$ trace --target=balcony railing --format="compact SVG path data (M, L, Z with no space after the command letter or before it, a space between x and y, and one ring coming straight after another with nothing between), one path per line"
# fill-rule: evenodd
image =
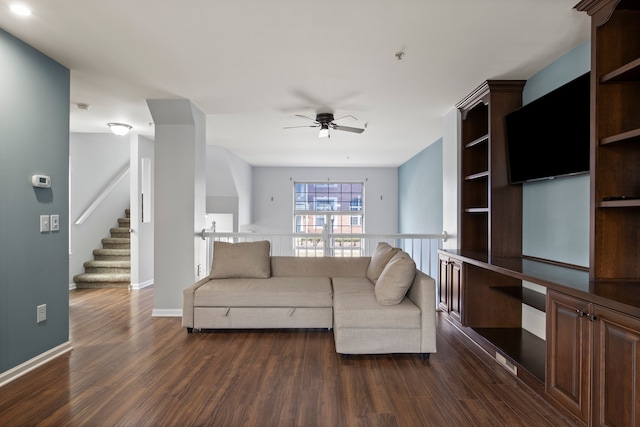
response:
M338 234L325 232L316 234L284 233L223 233L205 229L201 234L202 238L207 241L207 260L212 260L214 240L234 243L267 240L271 242L271 256L324 257L328 256L347 257L371 256L379 242L386 242L395 247L400 247L410 255L420 270L432 277L437 278L437 251L447 239L446 231L440 234ZM206 266L206 274L209 274L210 264Z

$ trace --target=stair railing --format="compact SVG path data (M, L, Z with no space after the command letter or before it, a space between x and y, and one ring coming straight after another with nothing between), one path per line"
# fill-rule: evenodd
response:
M131 164L127 163L103 190L82 214L78 218L75 222L76 225L82 225L85 221L109 195L129 172Z

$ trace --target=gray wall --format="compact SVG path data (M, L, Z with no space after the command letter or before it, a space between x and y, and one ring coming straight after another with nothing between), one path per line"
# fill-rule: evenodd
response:
M289 233L293 232L293 181L341 182L365 182L364 202L365 216L365 232L371 234L390 234L397 233L398 215L398 185L397 168L328 168L254 167L253 172L253 224L247 227L247 231Z
M70 79L69 70L0 29L0 145L0 372L4 372L67 342L69 338L68 263L68 192ZM56 214L60 215L60 231L44 233L39 232L39 216ZM35 189L31 184L32 174L45 174L51 176L52 184L51 189ZM41 304L47 304L47 321L36 323L36 307Z

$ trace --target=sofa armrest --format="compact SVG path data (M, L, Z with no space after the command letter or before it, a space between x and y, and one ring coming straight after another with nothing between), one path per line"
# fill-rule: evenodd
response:
M413 283L408 292L408 297L421 309L421 353L432 353L436 352L436 287L434 279L419 270L417 270Z
M209 277L205 277L188 287L183 290L183 299L182 322L182 327L193 328L194 326L194 299L195 291L201 286L207 283L211 280Z

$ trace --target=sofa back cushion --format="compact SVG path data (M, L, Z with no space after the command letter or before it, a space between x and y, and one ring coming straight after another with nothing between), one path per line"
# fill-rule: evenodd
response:
M412 258L404 251L400 251L391 258L380 275L375 285L375 293L377 302L382 305L393 305L398 304L403 300L415 277L416 271L416 265Z
M358 277L365 278L367 268L369 264L370 257L307 257L285 256L271 256L271 276L317 277Z
M389 261L392 257L401 250L398 248L394 248L386 242L379 242L371 258L371 260L367 269L367 277L375 284Z
M214 245L212 265L209 277L213 279L236 278L268 278L271 276L270 241L264 241L233 243L215 241Z

